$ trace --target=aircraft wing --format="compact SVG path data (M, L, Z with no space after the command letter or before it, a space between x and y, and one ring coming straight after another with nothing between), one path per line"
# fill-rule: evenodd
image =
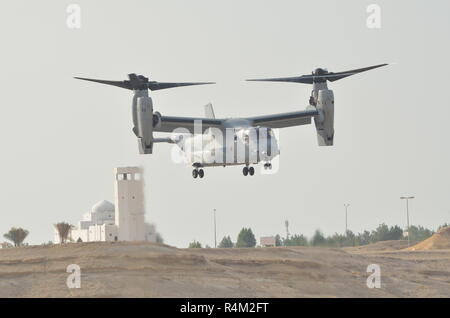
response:
M267 115L251 117L245 118L252 123L252 126L260 126L272 128L282 128L310 124L311 122L311 117L319 115L318 110L314 109L307 109L307 110Z
M161 116L161 122L154 129L154 131L159 132L172 132L178 128L183 128L188 129L190 133L194 134L194 121L201 121L202 127L202 133L208 128L212 128L212 127L221 129L223 120L219 119L192 117L165 116Z
M246 121L252 126L260 126L272 128L280 128L311 124L311 117L317 116L320 113L315 109L307 109L309 110L291 112L243 118ZM201 121L202 125L202 133L209 128L214 128L223 129L226 119L205 118L197 117L162 116L160 118L160 122L154 129L155 132L172 132L178 128L182 128L187 129L190 133L194 134L194 125L195 121Z

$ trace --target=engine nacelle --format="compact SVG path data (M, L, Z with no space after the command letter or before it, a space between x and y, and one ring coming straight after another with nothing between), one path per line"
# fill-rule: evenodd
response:
M138 139L139 150L140 154L151 154L153 146L153 107L151 98L147 96L142 96L137 98L136 117L136 131Z
M154 112L153 115L152 123L153 125L153 129L159 128L161 125L162 120L161 119L161 114L158 112Z
M332 146L334 138L334 95L332 90L324 89L324 90L318 90L317 105L316 107L320 114L314 118L317 134L318 142L319 146Z

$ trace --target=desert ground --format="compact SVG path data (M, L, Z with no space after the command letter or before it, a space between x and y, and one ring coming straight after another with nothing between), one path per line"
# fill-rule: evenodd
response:
M112 243L70 243L62 245L36 246L0 249L0 297L450 297L450 249L436 248L429 244L419 250L413 248L407 249L406 241L386 241L360 247L344 248L298 247L211 249L180 249L161 244L116 242ZM378 264L381 269L381 289L369 289L365 281L369 275L366 271L368 264ZM81 270L81 288L69 289L65 283L70 274L65 271L70 264L78 264Z

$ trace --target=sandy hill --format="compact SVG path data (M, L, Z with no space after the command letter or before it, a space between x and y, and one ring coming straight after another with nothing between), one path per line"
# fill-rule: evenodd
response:
M441 229L436 233L427 239L411 247L406 249L406 250L415 251L423 250L446 249L450 249L450 227L446 227Z
M377 254L372 245L366 254L360 247L357 252L336 248L290 247L239 249L179 249L161 244L150 243L102 242L0 249L0 297L363 297L450 296L450 251L426 252L407 252L381 246ZM368 264L379 264L382 272L382 289L368 289L366 283L368 275L366 271ZM81 289L69 289L66 284L69 273L65 271L70 264L78 264L81 269Z
M354 253L360 253L360 252L364 254L372 252L376 253L380 252L397 251L403 249L408 246L408 244L407 240L389 240L385 241L381 241L374 243L369 244L360 246L348 247L342 248L345 250Z

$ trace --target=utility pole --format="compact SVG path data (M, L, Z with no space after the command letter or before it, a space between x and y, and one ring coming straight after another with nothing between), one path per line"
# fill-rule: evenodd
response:
M345 235L347 235L348 227L348 206L349 208L350 204L344 204L345 210Z
M409 200L415 198L414 196L410 196L406 197L407 196L403 196L399 199L406 200L406 204L407 220L407 226L408 244L408 248L410 245L410 231L409 214Z
M216 231L216 209L214 209L214 245L216 249L217 247Z
M288 241L290 236L289 229L289 221L287 220L285 221L286 233L286 238Z

